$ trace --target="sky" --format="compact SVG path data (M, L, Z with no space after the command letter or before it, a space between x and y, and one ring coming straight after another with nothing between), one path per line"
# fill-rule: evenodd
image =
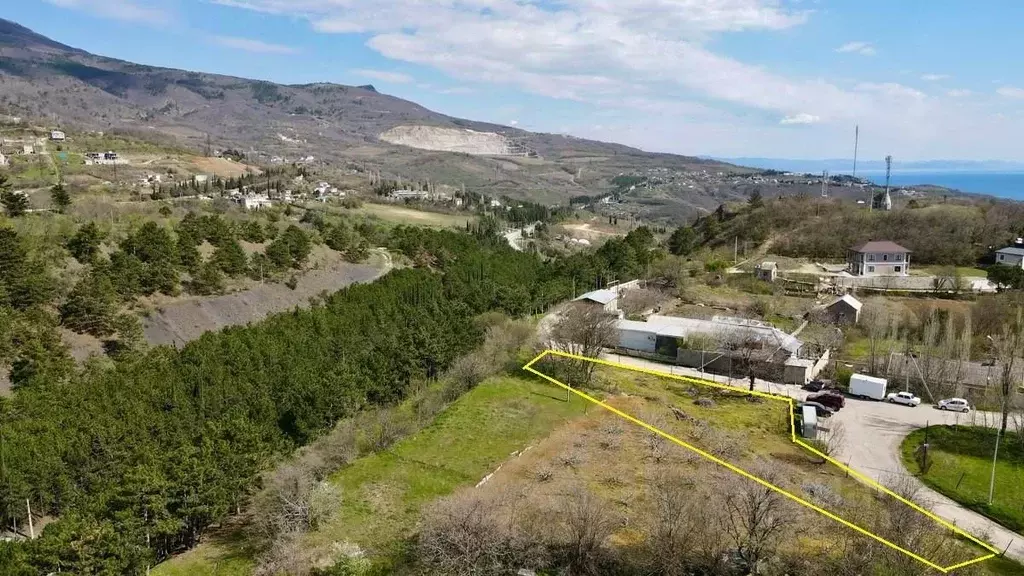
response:
M890 153L898 160L957 159L1024 160L1024 70L1016 61L1024 46L1018 23L1024 20L1024 2L1015 0L626 0L29 0L4 3L0 15L66 44L104 55L141 63L292 83L331 82L354 85L373 84L379 91L411 100L446 114L523 128L624 143L646 150L721 157L851 158L855 126L860 126L860 158L879 159Z

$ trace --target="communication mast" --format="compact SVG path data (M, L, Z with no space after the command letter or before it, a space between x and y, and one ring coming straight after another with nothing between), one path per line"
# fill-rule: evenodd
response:
M855 146L853 164L853 171L852 175L855 179L856 177L857 162L859 143L859 124L855 128Z
M829 174L827 170L822 172L821 197L827 199L829 190Z
M885 193L887 197L889 195L890 187L890 180L891 170L892 156L888 154L885 159L886 165L886 180Z

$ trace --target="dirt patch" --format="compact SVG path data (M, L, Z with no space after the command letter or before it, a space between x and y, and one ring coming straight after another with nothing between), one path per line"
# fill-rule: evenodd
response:
M200 173L211 174L222 177L238 177L244 175L248 172L259 175L262 172L257 168L223 158L200 157L193 160L193 164Z
M589 223L571 224L561 224L563 228L574 237L580 238L580 237L593 240L624 236L625 232L603 229L598 227L597 224Z
M263 284L240 292L209 298L198 297L179 301L159 308L143 318L144 335L151 345L171 345L179 347L209 331L216 331L228 326L242 325L261 320L271 314L297 307L308 307L310 298L317 296L324 292L332 293L354 283L372 282L387 272L391 268L388 264L377 265L336 262L328 266L306 272L299 280L295 290L280 284Z
M102 341L96 337L86 334L79 334L65 328L61 328L60 331L62 340L68 347L73 358L79 363L83 362L93 355L97 355L101 356L105 354Z
M388 143L426 150L457 152L476 155L511 155L511 144L505 136L490 132L482 132L466 129L423 126L398 126L381 134L380 139Z

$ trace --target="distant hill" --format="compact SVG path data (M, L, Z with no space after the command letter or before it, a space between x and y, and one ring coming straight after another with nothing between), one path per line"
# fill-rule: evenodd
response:
M202 151L209 137L215 149L235 148L266 162L273 154L292 159L311 155L341 169L348 166L377 170L391 176L463 185L478 192L559 203L580 195L596 196L612 190L611 178L625 172L663 168L676 171L705 169L730 172L743 170L717 161L666 154L651 154L626 146L552 134L532 133L514 128L445 116L408 101L380 93L372 86L348 86L326 83L291 85L142 65L91 54L45 37L15 23L0 19L0 111L46 123L102 131L124 131L140 137L170 136L183 145ZM680 203L680 210L701 213L733 197L720 189L714 196L699 190L666 200ZM521 156L484 155L508 151ZM385 142L381 134L397 135Z

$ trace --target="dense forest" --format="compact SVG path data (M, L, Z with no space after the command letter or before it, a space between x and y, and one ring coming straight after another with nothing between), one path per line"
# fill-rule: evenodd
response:
M58 518L35 541L0 544L0 574L5 576L60 571L81 574L131 574L198 542L206 530L243 504L254 488L258 474L277 458L328 430L335 421L369 406L396 402L416 383L433 378L481 342L482 333L470 319L493 309L515 316L536 313L580 290L638 274L652 259L654 237L645 227L605 244L599 251L548 260L512 250L499 236L398 227L386 235L387 246L412 260L414 267L393 271L373 284L349 287L310 309L279 314L257 324L208 334L178 351L168 348L127 352L106 363L95 362L77 370L57 338L24 360L15 396L0 399L0 520L6 525L25 522L27 501L35 513ZM149 230L145 239L133 238L120 250L145 264L125 287L160 290L168 287L160 266L172 257L162 232ZM177 233L207 238L217 235L217 225L194 220ZM6 287L2 294L17 298L24 311L33 310L34 297Z
M998 249L1024 233L1024 205L1012 202L982 199L968 201L912 200L899 209L891 211L870 211L858 206L832 199L789 197L768 200L757 196L745 205L734 207L724 206L697 221L692 235L696 243L712 247L732 247L736 241L756 245L772 239L772 253L786 256L819 259L844 259L850 247L869 240L891 240L911 250L913 263L924 264L971 266L984 261L994 247Z

